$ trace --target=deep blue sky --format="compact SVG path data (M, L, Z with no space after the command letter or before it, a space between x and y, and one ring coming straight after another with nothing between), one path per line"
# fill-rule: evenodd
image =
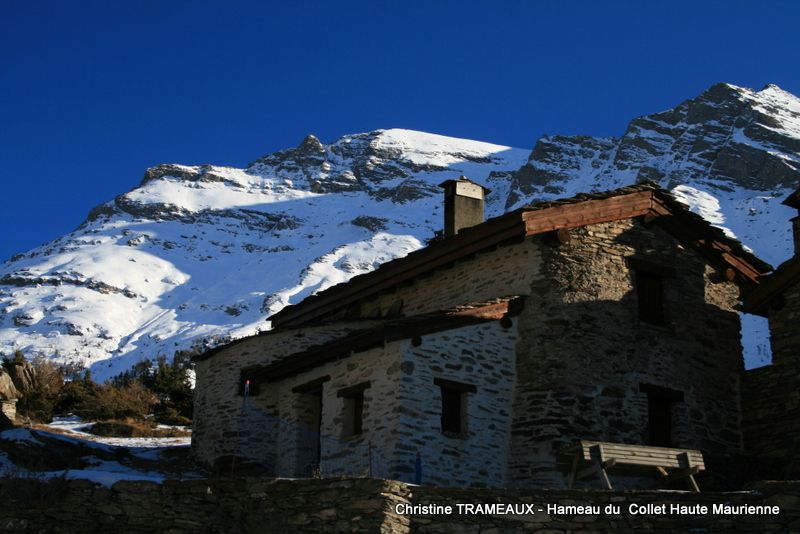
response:
M299 143L308 132L328 142L343 134L394 126L530 148L542 133L620 135L630 118L668 108L721 80L758 89L771 82L800 95L800 71L798 67L800 2L782 1L559 2L553 1L251 2L151 1L121 2L0 0L0 168L4 184L0 214L0 261L77 227L90 208L138 185L146 167L163 162L208 163L241 166L263 154Z

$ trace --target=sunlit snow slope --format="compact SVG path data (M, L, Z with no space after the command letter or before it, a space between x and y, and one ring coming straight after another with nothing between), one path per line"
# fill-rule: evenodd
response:
M29 354L37 352L91 365L96 376L103 378L117 373L141 359L227 338L247 335L269 327L264 318L288 304L418 248L442 225L440 182L463 174L484 182L492 171L517 170L526 160L529 151L405 130L386 130L345 137L326 147L311 135L297 148L262 157L245 169L164 165L148 170L140 187L94 210L84 224L73 232L4 263L0 276L0 336L0 351L8 353L18 348Z
M612 188L649 178L662 184L714 224L725 227L766 260L776 265L790 256L790 210L779 202L800 184L800 100L772 85L758 92L721 83L670 110L633 120L622 137L545 136L530 151L406 130L386 130L346 136L326 146L310 135L298 147L261 157L245 169L211 166L161 165L148 170L140 186L93 210L86 222L72 233L5 262L0 270L0 352L9 353L17 349L90 365L98 378L110 377L141 359L251 334L270 327L264 318L286 305L420 247L442 224L440 181L464 175L491 187L487 215L494 216L525 203ZM765 362L763 321L745 322L749 366Z

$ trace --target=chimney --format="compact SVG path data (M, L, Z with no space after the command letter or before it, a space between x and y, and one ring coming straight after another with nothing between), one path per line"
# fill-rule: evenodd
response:
M794 252L795 256L800 256L800 189L798 189L782 203L798 210L798 215L791 219L793 229L794 245Z
M473 226L484 222L484 210L485 204L484 197L491 191L463 176L458 179L445 181L438 185L444 189L444 234L445 238L456 235L461 229Z

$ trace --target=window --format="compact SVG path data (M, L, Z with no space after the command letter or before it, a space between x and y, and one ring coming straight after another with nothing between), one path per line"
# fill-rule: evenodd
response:
M651 324L663 326L665 324L663 286L663 277L647 271L636 269L636 289L638 301L638 314L640 320Z
M467 410L468 394L476 392L476 386L443 379L435 379L434 383L440 387L441 391L441 431L446 434L464 436L467 432Z
M342 389L338 392L338 396L343 398L343 426L342 433L343 437L347 437L361 435L363 431L364 399L364 390L370 386L369 382L365 382L354 386Z
M638 257L628 257L625 261L633 271L634 281L638 304L638 316L641 321L656 325L663 326L667 324L667 318L665 310L665 279L676 277L676 272L674 268L658 263L650 261L646 258Z
M654 446L668 447L673 446L672 432L673 414L673 405L674 403L683 401L683 392L649 384L640 384L640 391L646 393L648 397L648 426L647 430L648 436L648 444Z

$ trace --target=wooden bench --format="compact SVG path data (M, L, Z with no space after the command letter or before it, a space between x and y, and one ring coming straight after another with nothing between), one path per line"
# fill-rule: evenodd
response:
M572 488L577 480L596 474L599 476L607 489L613 489L608 476L608 469L617 469L640 472L655 472L665 481L686 479L692 492L699 492L699 488L694 478L695 474L705 470L702 453L696 450L635 445L584 440L580 440L561 450L559 455L568 461L569 469L569 488Z

